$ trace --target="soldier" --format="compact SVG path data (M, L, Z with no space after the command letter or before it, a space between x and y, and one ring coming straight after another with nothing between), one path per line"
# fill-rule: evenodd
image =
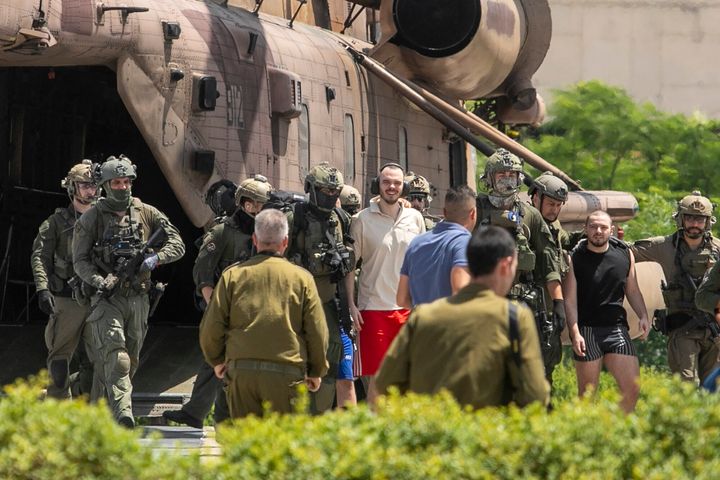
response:
M718 347L713 340L714 316L700 310L695 304L696 292L706 272L717 262L720 251L720 241L711 235L711 227L715 221L711 201L696 191L680 200L674 217L678 230L670 235L636 241L632 247L636 262L653 261L661 265L666 280L660 285L666 309L655 313L655 328L668 337L667 346L668 364L672 372L680 375L683 380L701 383L710 372L718 366ZM714 303L707 311L713 312Z
M518 194L523 177L523 163L520 158L504 149L500 148L488 158L482 178L489 190L489 194L479 193L477 200L477 225L493 225L505 228L514 236L518 250L518 264L516 282L509 294L510 298L525 301L534 312L546 367L546 377L552 384L552 373L557 357L557 347L554 343L558 330L562 331L565 323L565 311L561 283L561 268L557 254L554 248L551 233L541 214L533 206L520 201ZM545 288L552 302L552 316L546 315L549 308L545 306Z
M352 344L348 336L351 332L352 323L347 302L345 278L354 278L355 260L349 230L350 219L344 211L335 207L344 183L342 174L335 168L326 163L321 163L310 170L305 179L304 190L309 196L309 203L295 203L288 215L291 230L290 243L286 254L292 262L307 269L314 277L326 317L329 334L327 357L330 367L322 382L320 390L311 396L311 409L315 414L331 409L337 388L337 405L342 406L356 403L352 371Z
M425 223L426 231L431 231L442 218L433 216L428 213L429 206L432 201L431 188L429 183L426 178L411 171L404 177L409 187L407 194L407 198L413 208L419 211L423 216Z
M235 191L234 212L222 219L204 235L193 270L193 275L196 287L196 294L202 296L203 309L209 302L216 283L223 271L232 264L245 261L252 256L252 236L254 229L254 217L269 199L270 193L275 189L262 174L242 181ZM203 428L203 421L214 403L214 418L216 425L230 417L222 381L217 378L211 366L203 361L199 367L190 400L180 410L163 412L164 418L199 429ZM223 210L228 211L227 205Z
M341 208L351 216L356 214L362 208L362 198L360 193L357 189L350 185L344 185L340 194L340 198Z
M136 168L127 157L122 155L118 158L111 156L95 170L95 178L106 194L76 222L72 247L75 272L82 280L97 291L92 300L92 311L87 320L92 331L93 350L98 353L98 365L102 367L101 376L107 392L109 404L117 421L128 428L134 428L131 400L132 388L131 380L138 366L140 352L147 330L147 320L150 308L149 293L154 287L150 279L151 271L158 266L176 261L183 256L185 248L178 232L163 213L131 196L131 184L137 177ZM161 248L151 249L156 244Z
M396 386L400 391L433 394L445 388L463 405L469 405L475 408L504 405L514 402L520 407L536 401L548 404L549 387L545 379L537 333L532 314L528 308L506 297L514 281L518 261L514 241L504 229L489 226L477 229L468 245L467 254L472 282L451 297L416 307L406 324L395 338L386 355L376 378L378 392L384 395L389 387Z
M528 191L534 207L541 215L551 233L551 245L557 258L561 277L565 277L569 269L569 259L566 251L569 247L570 237L562 227L558 218L564 204L567 200L568 194L568 187L563 181L549 172L545 172L534 180ZM562 359L562 349L561 334L564 327L564 322L556 322L551 334L547 337L547 343L543 349L543 357L548 380L552 383L552 372ZM555 302L563 302L559 300L551 300L545 290L545 305L554 307L546 310L546 315L552 316L555 308ZM561 321L563 317L558 317Z
M262 416L264 412L263 402L268 402L272 411L291 414L297 385L305 381L311 393L317 391L321 383L321 376L329 369L325 354L327 348L328 334L322 305L312 276L304 269L290 263L282 255L288 244L288 225L284 214L278 210L268 209L257 215L256 229L252 236L257 252L250 260L230 267L223 272L200 326L200 343L205 357L219 378L225 378L228 386L227 397L232 417L244 417L251 414Z
M80 361L80 371L77 375L81 392L90 394L92 378L92 369L83 344L79 342L83 336L85 321L89 312L88 302L80 298L81 304L73 299L73 289L69 283L74 274L72 264L72 243L73 229L77 218L90 208L95 199L97 189L92 177L92 161L83 159L83 162L72 167L61 183L72 201L67 208L59 208L46 220L42 223L33 244L31 262L38 298L39 308L50 317L45 330L45 339L48 350L47 367L52 381L47 390L48 396L55 398L71 398L71 386L70 363L76 350Z

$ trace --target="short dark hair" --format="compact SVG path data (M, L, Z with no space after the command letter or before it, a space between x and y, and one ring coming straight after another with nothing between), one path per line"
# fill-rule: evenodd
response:
M446 213L446 219L458 223L466 218L469 212L475 204L476 200L476 194L469 186L465 185L450 187L445 196L445 202L444 206Z
M513 256L516 250L516 244L514 239L508 231L502 228L494 226L481 226L476 230L468 244L467 251L468 264L471 275L475 277L489 274L495 269L499 261L503 258Z

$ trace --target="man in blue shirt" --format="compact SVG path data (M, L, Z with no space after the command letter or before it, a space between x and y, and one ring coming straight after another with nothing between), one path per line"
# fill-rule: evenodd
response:
M434 229L413 239L408 248L402 265L396 300L399 306L409 308L422 303L428 303L453 294L469 283L470 277L467 266L466 249L471 236L470 231L476 223L476 212L475 194L467 185L450 188L445 197L444 220L436 225Z

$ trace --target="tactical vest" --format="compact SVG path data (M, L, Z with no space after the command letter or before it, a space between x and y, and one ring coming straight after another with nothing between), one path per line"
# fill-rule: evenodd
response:
M252 233L249 234L240 229L234 215L226 218L214 232L216 247L222 252L215 273L216 279L218 279L224 270L231 265L248 260L253 255Z
M326 218L321 218L312 213L306 203L296 203L293 207L293 222L292 243L288 256L293 262L304 267L315 277L331 276L337 273L337 267L332 265L333 263L330 257L337 250L339 245L345 245L345 238L349 229L349 219L345 213L336 209ZM327 231L334 240L333 244L329 240ZM350 260L354 265L354 256Z
M127 210L125 215L121 217L98 210L96 223L97 233L97 239L93 251L93 261L104 274L115 273L119 262L121 258L130 258L136 255L142 248L144 243L151 235L149 228L150 223L142 203L137 199L133 198L133 203ZM144 272L132 280L138 285L150 279L150 272Z
M546 222L551 233L552 238L554 243L554 247L556 251L560 265L560 274L563 278L570 269L567 254L562 245L561 233L560 229L556 227L555 222L551 223Z
M680 247L682 238L680 232L676 232L672 238L672 243L675 248L675 275L662 289L663 298L670 314L682 311L696 311L695 302L695 293L705 274L717 261L720 256L720 252L714 243L711 235L706 235L701 246L694 250L689 249L683 254Z
M69 294L70 291L67 282L74 274L72 262L72 240L74 225L76 220L75 216L71 213L70 208L59 208L55 210L53 219L58 233L57 242L53 255L53 269L48 276L48 286L49 290L56 294L61 293Z
M502 210L492 205L487 194L482 193L477 196L477 225L491 225L504 228L514 237L517 246L518 254L518 264L517 271L521 274L531 274L535 268L536 260L536 256L529 246L530 231L523 221L525 213L525 209L521 202L517 200L514 202L511 210Z

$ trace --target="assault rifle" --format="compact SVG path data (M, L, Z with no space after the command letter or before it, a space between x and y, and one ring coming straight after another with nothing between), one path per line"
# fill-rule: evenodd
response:
M160 247L167 240L164 228L158 228L142 246L129 256L122 256L117 261L113 273L108 274L103 283L100 289L100 298L109 298L115 291L118 286L123 284L138 274L141 265L145 259L145 255L148 249Z

